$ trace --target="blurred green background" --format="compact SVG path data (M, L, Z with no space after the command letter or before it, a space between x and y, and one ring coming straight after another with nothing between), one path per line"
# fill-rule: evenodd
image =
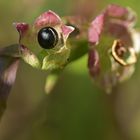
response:
M34 69L28 65L21 61L16 81L8 100L8 107L4 115L0 124L0 140L140 140L140 92L139 88L140 78L140 60L136 66L136 71L130 80L129 80L115 88L112 94L108 95L99 89L92 83L87 71L87 54L85 56L67 66L61 76L56 87L50 95L46 95L44 92L45 77L47 76L47 73ZM23 22L32 23L34 19L43 12L50 9L62 16L75 14L77 12L81 12L85 11L87 5L90 3L89 13L94 17L107 5L110 3L115 3L133 8L137 13L138 17L140 18L139 0L115 0L117 1L109 0L65 0L10 0L0 0L0 47L3 47L12 43L16 43L18 39L18 34L12 24L14 22ZM140 20L138 20L136 27L140 27Z

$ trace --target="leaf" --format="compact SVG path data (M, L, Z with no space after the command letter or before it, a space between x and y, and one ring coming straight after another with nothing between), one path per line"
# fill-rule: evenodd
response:
M6 109L6 104L8 96L13 85L15 81L17 69L18 67L19 61L20 55L19 57L18 45L14 44L16 45L11 45L7 47L3 48L0 49L0 119L2 115L3 114L5 109Z

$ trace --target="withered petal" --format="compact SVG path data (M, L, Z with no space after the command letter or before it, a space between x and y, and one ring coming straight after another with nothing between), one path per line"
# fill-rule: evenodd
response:
M112 50L112 55L115 61L116 61L123 66L127 66L130 65L135 64L137 60L135 50L134 52L134 48L131 47L127 47L127 48L123 45L125 44L122 44L120 40L115 40L113 44L112 48L111 52ZM128 58L126 59L123 58L123 55L127 54L125 53L129 53L130 54Z

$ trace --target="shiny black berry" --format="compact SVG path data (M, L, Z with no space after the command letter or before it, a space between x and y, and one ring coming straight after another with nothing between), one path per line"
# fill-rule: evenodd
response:
M41 47L45 49L51 49L55 47L58 42L58 34L54 28L50 27L45 27L41 29L38 33L38 41Z

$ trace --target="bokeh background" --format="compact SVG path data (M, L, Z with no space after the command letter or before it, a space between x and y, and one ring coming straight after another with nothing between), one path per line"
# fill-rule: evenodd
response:
M0 123L0 140L140 140L140 85L140 61L137 63L135 72L131 79L117 86L114 90L112 94L108 95L94 85L91 81L91 79L88 74L87 65L87 55L84 56L66 67L61 76L54 90L50 95L46 95L44 91L44 86L47 74L46 72L40 71L33 68L21 61L17 76L16 82L9 97L7 109ZM18 39L18 34L12 24L14 22L23 21L28 23L32 23L34 19L43 12L50 9L62 16L75 14L75 12L81 12L86 11L94 18L107 4L114 3L124 6L128 6L132 8L136 11L139 18L136 27L140 28L140 10L139 6L140 4L139 0L97 0L52 0L0 0L0 47L6 46L12 43L17 43ZM88 9L86 5L91 5Z

